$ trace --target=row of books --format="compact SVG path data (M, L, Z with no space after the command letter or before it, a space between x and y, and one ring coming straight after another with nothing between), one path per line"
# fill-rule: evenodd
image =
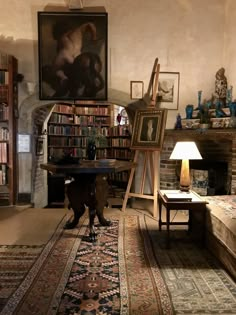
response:
M65 155L66 151L68 151L67 154L68 152L71 156L83 159L86 159L87 155L87 151L86 148L71 148L67 150L62 148L49 148L49 155L50 159L57 159L61 158ZM96 153L96 159L105 158L107 157L107 149L103 149L101 150L97 150Z
M0 84L8 84L9 82L9 73L8 71L0 70Z
M70 138L66 137L57 137L51 136L49 139L48 145L50 146L69 147L74 147L72 146L79 147L87 147L89 140L89 138L87 137L74 137ZM101 143L100 143L99 139L95 139L95 143L97 147L97 148L102 147L105 145Z
M6 85L0 85L0 102L6 102L8 98L8 86Z
M131 143L131 140L128 138L112 138L111 141L111 146L114 147L130 147Z
M101 116L75 116L75 118L74 123L77 124L86 126L87 125L93 125L97 126L102 125L109 125L110 123L110 118L109 116L105 117Z
M109 115L109 108L106 106L99 107L95 107L89 106L91 107L76 107L75 113L78 115Z
M99 135L108 136L109 132L109 128L108 127L104 127L96 128L90 127L70 126L66 126L50 125L48 129L48 132L49 136L53 135L57 136L55 135L62 136L60 135L67 136L87 136L99 134Z
M130 132L130 126L128 125L116 125L118 126L114 126L110 128L110 136L129 136Z
M85 115L109 115L109 108L107 105L83 106L76 107L71 105L70 107L68 104L56 104L54 108L54 112L70 114Z
M108 149L109 155L110 157L120 159L127 159L127 160L132 158L133 156L133 152L129 150L125 149L118 149L110 148Z
M62 123L67 124L65 123L71 124L75 123L73 121L73 117L69 117L71 116L56 113L52 113L51 117L50 118L49 123Z
M1 52L0 53L0 68L3 69L8 69L9 59L9 55L5 53Z
M5 165L0 165L0 185L3 186L1 185L6 185L7 183L7 166Z
M109 176L109 177L112 181L127 182L129 178L129 173L127 172L119 172L117 173L111 173Z
M74 118L71 116L65 115L63 114L53 113L50 118L49 123L64 124L74 124L86 126L89 125L97 126L102 125L109 125L110 123L110 118L109 116L103 117L105 116L74 116Z
M9 108L6 103L0 103L0 120L8 120L9 118Z
M69 106L65 104L56 104L54 108L54 111L56 111L60 113L64 113L73 114L74 112L74 110L72 106Z
M1 127L0 130L0 141L8 141L9 139L9 131L7 127Z
M0 145L0 163L7 163L8 159L7 150L7 143L5 142L1 142Z

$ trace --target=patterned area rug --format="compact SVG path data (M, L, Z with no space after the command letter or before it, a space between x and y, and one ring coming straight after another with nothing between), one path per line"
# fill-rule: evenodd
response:
M165 231L160 232L155 228L149 228L144 216L126 215L119 218L111 217L113 224L109 227L102 227L96 223L98 239L94 245L88 241L88 221L86 217L77 229L64 231L62 227L64 223L60 226L44 249L28 250L33 253L26 268L21 268L21 263L16 263L16 276L23 269L22 274L12 291L7 294L1 314L26 314L49 315L53 314L114 315L119 315L198 314L236 314L236 285L232 280L206 251L177 238L172 241L173 247L169 250L165 250Z

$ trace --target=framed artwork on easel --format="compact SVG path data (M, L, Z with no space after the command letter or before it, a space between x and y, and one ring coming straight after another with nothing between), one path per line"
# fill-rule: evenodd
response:
M131 146L132 149L155 150L160 150L162 147L163 139L167 116L167 109L146 109L144 110L137 110L135 114L134 127L132 135Z

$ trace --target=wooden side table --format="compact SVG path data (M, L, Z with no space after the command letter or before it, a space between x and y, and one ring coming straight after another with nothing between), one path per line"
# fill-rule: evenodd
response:
M198 211L202 216L202 220L201 225L202 223L201 234L202 244L204 244L205 238L205 223L206 205L208 202L202 199L198 194L191 190L189 193L183 193L178 190L159 190L158 193L159 217L159 231L163 230L162 229L162 225L166 225L167 233L167 237L166 242L167 248L170 248L170 225L187 225L189 232L192 228L192 212ZM170 210L189 210L189 220L185 222L170 222ZM162 206L166 207L166 222L162 222ZM168 199L165 194L174 194L177 199ZM189 198L189 200L184 200L185 196ZM178 196L184 198L179 200L178 201Z

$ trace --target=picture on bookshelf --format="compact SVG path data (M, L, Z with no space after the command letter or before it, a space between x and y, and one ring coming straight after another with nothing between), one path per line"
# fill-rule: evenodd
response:
M39 99L44 100L107 100L107 12L95 12L90 13L82 11L70 11L68 12L38 12L38 44L39 58Z
M163 141L167 115L167 109L151 109L149 110L137 110L135 114L134 127L133 134L132 132L131 148L134 149L157 150L160 150L162 146Z

